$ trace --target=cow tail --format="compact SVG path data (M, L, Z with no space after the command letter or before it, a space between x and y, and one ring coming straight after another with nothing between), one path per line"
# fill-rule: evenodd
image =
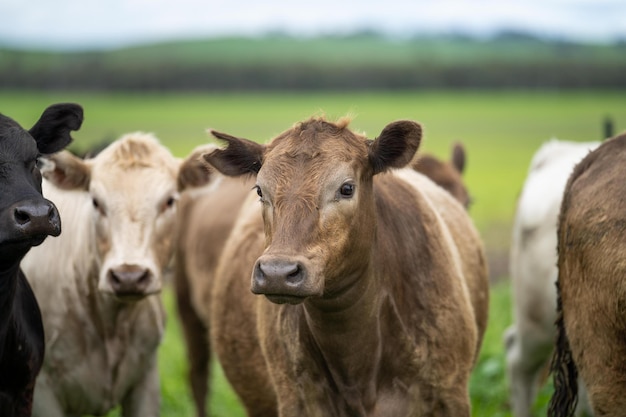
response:
M565 331L559 282L557 280L557 318L555 322L557 333L555 343L555 348L550 367L553 374L554 392L549 402L548 417L573 417L578 400L578 372L572 357L572 354L568 339Z

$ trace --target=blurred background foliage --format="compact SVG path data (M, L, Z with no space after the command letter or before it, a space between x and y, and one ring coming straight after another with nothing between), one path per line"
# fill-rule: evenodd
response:
M524 33L507 31L488 38L478 38L462 35L417 36L398 39L367 31L352 34L303 38L279 34L270 34L260 37L227 37L157 43L105 50L61 51L0 48L0 88L87 90L163 91L167 90L200 91L231 90L370 90L512 88L541 89L626 88L626 41L621 40L608 43L586 43L538 37Z

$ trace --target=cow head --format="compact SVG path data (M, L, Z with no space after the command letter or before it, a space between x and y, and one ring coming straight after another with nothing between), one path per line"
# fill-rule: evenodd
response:
M54 204L42 197L41 183L42 179L38 164L38 160L41 155L59 151L72 141L70 131L79 129L83 120L83 108L76 104L56 104L47 108L33 127L28 131L8 117L0 114L0 245L3 259L13 263L24 255L30 247L41 244L47 235L58 236L62 230L59 214Z
M423 155L416 159L412 165L415 170L427 176L437 184L446 190L467 209L471 203L471 199L462 177L465 165L465 151L463 145L459 143L455 143L452 148L452 153L449 161L442 161L431 155Z
M268 146L213 131L216 137L227 142L227 147L205 155L206 161L226 175L256 175L256 188L262 209L266 241L266 249L256 262L252 275L252 292L265 295L271 302L298 304L309 297L337 294L355 282L367 266L376 225L373 176L392 168L403 167L411 161L421 141L421 126L411 121L400 121L389 124L375 141L371 141L349 130L347 119L332 124L318 117L296 125L276 138Z
M162 271L171 259L176 231L176 207L180 192L184 187L201 185L209 181L209 169L200 156L206 149L194 152L184 161L177 159L150 134L134 133L125 136L112 143L92 159L83 160L67 152L62 152L51 157L54 167L44 173L45 177L57 187L69 190L79 190L88 194L91 207L91 221L99 270L98 289L103 292L111 293L124 300L134 300L160 291L162 286Z

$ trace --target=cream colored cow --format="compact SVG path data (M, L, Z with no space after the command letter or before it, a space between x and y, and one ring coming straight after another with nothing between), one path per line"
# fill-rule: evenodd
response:
M163 336L165 315L159 293L163 284L163 271L170 262L177 225L176 207L180 192L187 186L201 185L209 180L209 173L194 151L185 161L177 159L151 135L135 132L115 141L94 158L82 160L66 152L53 155L45 171L44 194L58 206L63 226L63 235L32 250L22 264L41 306L46 338L45 361L35 388L34 416L52 417L90 414L101 415L121 404L124 416L150 417L160 415L160 391L157 363L157 349Z
M557 270L557 223L565 185L575 165L600 144L599 142L572 142L554 139L543 144L535 153L530 164L529 171L518 200L512 236L510 266L514 322L507 330L504 336L511 398L512 413L516 417L529 417L538 392L545 380L546 367L553 351L556 332L554 324L557 317L556 288ZM583 393L579 412L587 408Z

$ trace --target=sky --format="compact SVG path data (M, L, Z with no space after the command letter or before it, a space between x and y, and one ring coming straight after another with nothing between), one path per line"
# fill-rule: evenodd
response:
M604 42L619 39L626 40L626 1L621 0L321 0L101 0L0 0L0 45L34 48L71 49L110 48L156 41L238 35L255 36L273 32L281 32L301 36L350 33L361 30L374 30L394 36L408 36L416 34L458 33L479 36L488 36L503 30L525 31L539 35L588 42Z

